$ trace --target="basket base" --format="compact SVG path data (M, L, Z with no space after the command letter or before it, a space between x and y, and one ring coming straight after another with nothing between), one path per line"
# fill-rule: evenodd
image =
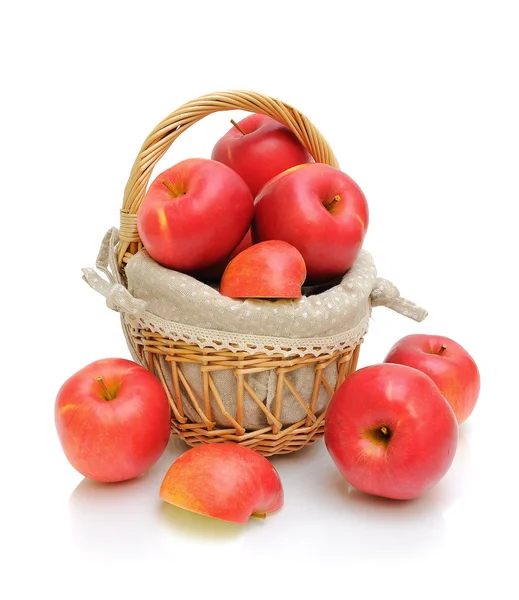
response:
M275 455L292 453L313 443L324 435L324 418L320 418L317 422L305 427L305 419L274 434L270 427L262 431L255 431L239 435L230 434L228 430L217 429L210 431L203 428L180 429L176 422L172 420L172 436L179 438L192 447L209 443L222 443L231 442L252 449L262 455L267 457Z
M327 404L337 389L356 368L362 339L354 346L322 356L293 356L254 354L209 348L201 348L197 345L174 341L148 330L128 327L126 331L129 344L137 361L157 376L164 387L171 409L171 427L173 436L181 439L190 446L230 442L249 448L265 456L292 453L305 447L324 435L324 422ZM256 393L248 379L251 374L265 371L274 372L276 379L274 401L268 406ZM283 397L287 389L303 409L304 418L290 425L285 425L281 420ZM248 429L244 419L244 399L246 394L269 425L259 429ZM236 380L234 395L231 391L231 405L224 403L229 398L220 393L213 377L213 372L229 371ZM311 395L301 395L287 375L300 369L311 369L312 373ZM198 378L191 380L185 373L186 365L198 367ZM330 382L327 377L327 369L336 369L334 380ZM318 401L324 388L326 401L318 407ZM220 423L215 419L214 410L220 411ZM202 381L202 389L197 391L195 383Z

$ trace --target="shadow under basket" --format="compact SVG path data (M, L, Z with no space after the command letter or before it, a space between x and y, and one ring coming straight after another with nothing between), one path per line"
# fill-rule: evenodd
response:
M130 334L141 363L159 378L166 392L172 411L172 433L192 446L208 443L234 442L252 449L266 456L290 453L300 449L323 436L326 407L334 392L356 368L362 340L354 347L323 356L292 356L253 354L208 348L203 350L197 346L173 341L147 330L136 330L133 326ZM225 408L222 396L215 381L215 376L223 371L230 373L235 380L236 411L232 416ZM269 408L258 396L248 381L249 377L266 372L274 376L275 393ZM245 402L251 402L259 408L267 423L265 427L249 431L244 428ZM304 399L291 381L290 375L302 369L312 372L312 394ZM296 401L304 412L304 417L290 425L283 425L280 419L287 396ZM195 389L184 371L188 365L200 372L201 394ZM330 383L326 374L333 371L334 384ZM219 426L214 419L215 411L219 414ZM222 420L228 424L222 426Z

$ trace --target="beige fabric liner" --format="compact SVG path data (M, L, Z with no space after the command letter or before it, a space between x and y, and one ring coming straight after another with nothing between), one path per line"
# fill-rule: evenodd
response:
M127 287L117 267L116 248L119 239L118 230L114 227L105 235L96 264L106 279L92 269L83 269L83 277L91 287L103 295L111 309L120 312L126 324L135 329L147 329L171 339L210 348L255 353L290 355L324 355L356 345L367 332L372 306L386 306L420 322L426 317L426 311L400 296L396 287L386 280L378 278L372 256L364 250L339 284L324 292L296 300L234 300L220 295L218 290L187 275L165 268L154 261L145 250L139 251L126 265ZM275 393L276 377L274 370L249 375L248 383L270 410ZM215 383L229 412L234 413L236 384L234 374L232 370L213 373ZM311 397L315 371L310 365L286 374L303 398ZM286 426L305 417L304 410L287 388L280 421ZM244 408L244 428L257 429L267 426L265 416L251 399L246 396ZM201 374L198 365L183 364L182 369L190 385L198 397L203 397ZM189 400L184 398L184 412L194 422L200 421ZM330 395L322 388L316 408L316 415L324 409ZM336 366L331 364L324 373L331 386L335 385L337 375ZM161 356L163 372L172 389L169 365ZM219 426L227 423L215 405L214 418ZM138 360L129 342L134 359Z

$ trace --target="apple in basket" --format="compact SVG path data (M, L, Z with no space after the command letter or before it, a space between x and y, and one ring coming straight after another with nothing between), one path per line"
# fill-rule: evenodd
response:
M244 237L251 224L254 209L252 196L246 184L240 176L227 166L215 161L204 159L189 159L181 162L160 174L150 186L137 213L137 224L140 237L151 257L164 266L183 272L192 272L208 268L227 258Z
M167 396L160 382L146 369L129 360L113 358L96 361L80 370L66 381L59 391L55 405L55 423L61 444L67 458L74 468L86 477L101 482L115 482L130 479L144 473L160 458L168 443L170 432L170 411Z
M380 364L363 368L349 376L333 396L327 411L325 427L325 443L329 452L344 478L353 486L366 493L394 499L411 499L419 496L438 482L449 469L455 454L458 438L458 425L453 411L432 380L418 369L394 364Z
M268 514L279 510L283 504L283 489L278 473L266 458L248 448L231 443L201 445L187 451L172 464L165 476L160 488L160 496L164 501L186 510L222 520L238 523L246 523L250 517L263 518Z
M266 183L275 176L289 168L296 165L313 161L311 156L291 130L284 125L265 115L253 114L236 123L232 120L233 126L216 144L212 153L212 159L227 165L235 171L245 180L254 197Z
M226 259L208 268L192 273L193 276L204 281L215 281L220 280L227 266L232 259L240 253L253 245L252 234L251 228L250 227L242 240Z
M290 243L298 249L305 260L307 271L307 285L326 282L344 274L352 265L361 249L368 224L368 206L363 193L354 181L340 170L324 164L299 165L282 173L267 183L256 198L253 228L253 237L259 241L278 239Z
M303 258L298 250L286 242L275 240L256 244L243 251L230 261L221 279L220 286L220 293L231 298L265 298L269 299L280 298L300 298L302 294L301 288L306 276L306 267Z
M415 334L404 337L393 346L386 357L384 362L402 364L421 370L432 379L451 406L460 424L466 420L473 410L478 398L480 387L480 376L478 368L475 362L468 352L460 345L451 339L443 336L433 335Z

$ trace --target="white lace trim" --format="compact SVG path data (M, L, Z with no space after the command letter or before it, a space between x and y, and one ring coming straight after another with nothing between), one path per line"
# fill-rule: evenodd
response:
M316 357L333 353L357 345L368 330L370 314L366 315L356 327L346 332L332 336L322 338L300 339L281 338L223 332L191 326L166 320L148 312L144 312L137 315L125 314L124 318L127 325L133 330L134 334L139 335L142 329L149 330L171 340L194 344L201 348L212 348L216 350L228 350L234 352L246 352L250 354L261 354L272 355L279 354L285 357L312 355Z

